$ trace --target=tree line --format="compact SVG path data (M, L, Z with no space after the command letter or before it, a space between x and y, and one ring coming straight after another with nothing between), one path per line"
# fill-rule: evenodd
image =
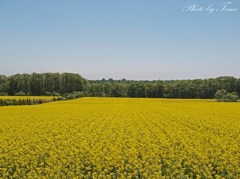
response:
M215 94L217 90L224 89L229 92L235 92L240 94L240 79L232 77L219 77L217 78L204 79L186 80L165 80L143 81L135 81L123 79L121 80L115 80L111 79L105 80L106 79L99 80L89 81L90 85L89 93L91 96L122 97L139 97L146 98L144 97L155 98L194 98L211 99L215 98Z
M3 75L0 76L0 94L3 95L21 95L19 96L28 95L36 96L49 95L58 96L69 93L78 92L84 91L88 83L86 79L82 78L79 74L69 73L43 73L41 74L37 73L34 73L30 74L16 74L8 77Z
M118 80L109 79L95 80L88 80L82 77L81 75L73 73L34 73L30 74L17 74L9 76L0 75L0 95L26 95L39 96L43 95L62 96L70 94L78 94L78 96L114 97L139 97L146 98L144 97L155 98L197 98L208 99L215 98L215 93L219 90L223 89L229 92L234 92L240 95L240 79L233 77L222 77L206 79L182 80L162 80L144 81L128 80L124 79Z

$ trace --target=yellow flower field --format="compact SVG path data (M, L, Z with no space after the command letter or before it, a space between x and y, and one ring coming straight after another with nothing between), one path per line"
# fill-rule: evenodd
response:
M120 178L240 178L240 103L220 103L212 101L198 100L145 99L113 98L82 98L75 100L54 102L40 105L0 107L0 178Z

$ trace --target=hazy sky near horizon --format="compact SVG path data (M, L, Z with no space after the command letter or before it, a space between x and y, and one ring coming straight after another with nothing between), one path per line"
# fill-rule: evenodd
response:
M222 10L224 1L214 0L189 1L185 0L172 1L148 0L53 0L40 0L36 1L26 0L0 0L0 74L10 75L15 73L48 72L76 72L89 79L113 78L118 79L124 78L131 79L182 79L207 78L221 76L231 76L240 77L240 4L239 0L227 1L231 2L223 12ZM237 9L236 12L225 12L228 8ZM215 9L210 15L208 9ZM199 10L194 12L193 8Z

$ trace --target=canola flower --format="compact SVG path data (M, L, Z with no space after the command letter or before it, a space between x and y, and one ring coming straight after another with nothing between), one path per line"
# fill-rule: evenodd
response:
M240 178L240 103L220 103L211 101L199 100L142 99L116 98L82 98L76 100L62 101L33 106L16 106L0 107L0 178Z

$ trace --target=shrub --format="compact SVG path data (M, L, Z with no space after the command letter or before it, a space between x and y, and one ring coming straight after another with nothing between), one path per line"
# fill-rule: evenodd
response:
M22 91L21 91L17 93L15 93L15 96L26 96L26 93Z
M45 95L46 96L60 96L60 93L58 93L54 91L51 93L52 92L47 92L46 90Z
M226 90L222 89L220 90L218 90L215 94L215 98L217 101L230 102L237 102L239 98L239 96L237 92L228 93Z
M81 92L74 92L72 93L66 93L63 95L63 99L64 99L68 100L82 97L85 95Z
M9 95L5 92L0 92L0 96L7 96Z
M52 96L61 96L60 93L53 91Z
M45 96L52 96L52 93L48 92L45 92Z
M222 100L225 102L236 102L238 99L239 98L238 95L231 93L227 93L227 94L223 96Z
M227 94L227 91L224 89L220 89L222 90L217 90L217 92L215 94L215 99L220 100L224 97L223 96Z

